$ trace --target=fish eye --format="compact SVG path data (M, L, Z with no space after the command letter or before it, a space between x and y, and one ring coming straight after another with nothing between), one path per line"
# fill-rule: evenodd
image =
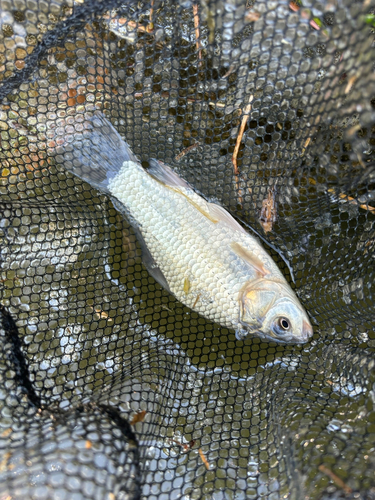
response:
M281 330L280 333L284 333L286 331L290 328L290 323L288 319L284 317L279 317L277 323Z

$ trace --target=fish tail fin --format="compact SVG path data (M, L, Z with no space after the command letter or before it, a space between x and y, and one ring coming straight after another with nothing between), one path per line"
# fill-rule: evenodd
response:
M92 186L104 192L108 192L108 182L117 175L125 162L134 162L139 164L139 161L128 145L105 116L101 114L96 114L88 119L82 115L77 115L66 120L64 126L55 128L52 134L56 146L53 151L57 162L62 164L66 169Z

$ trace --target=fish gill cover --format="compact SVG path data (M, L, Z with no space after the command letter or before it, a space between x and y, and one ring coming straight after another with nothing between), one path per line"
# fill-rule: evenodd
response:
M0 280L0 498L61 499L259 499L375 499L375 334L374 330L375 170L374 2L368 1L288 2L280 1L94 1L0 0L0 155L1 161ZM250 232L259 235L310 316L315 336L305 345L279 345L256 338L236 339L234 332L206 320L176 300L151 277L142 263L140 247L133 229L106 196L66 171L56 154L60 140L73 133L77 115L88 119L97 112L104 113L146 167L153 156L169 165L205 197L222 205Z

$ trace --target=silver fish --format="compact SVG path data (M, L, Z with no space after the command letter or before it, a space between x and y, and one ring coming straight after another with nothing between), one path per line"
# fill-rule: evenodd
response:
M97 115L83 124L75 122L77 131L70 135L71 141L57 147L57 160L74 174L111 197L116 208L125 215L134 228L142 248L143 261L150 274L167 290L183 303L206 318L221 325L235 330L238 340L250 335L270 341L285 343L306 343L314 333L307 314L273 260L255 238L247 233L232 217L227 211L217 204L208 202L194 191L191 186L160 160L151 159L149 170L145 170L125 142L110 123L101 115Z

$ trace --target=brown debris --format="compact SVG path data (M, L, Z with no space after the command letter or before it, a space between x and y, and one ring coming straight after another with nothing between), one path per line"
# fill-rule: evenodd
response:
M309 144L311 140L311 137L308 137L306 140L302 149L301 156L303 156L305 152L305 151Z
M340 478L324 465L319 465L319 470L325 474L340 488L347 494L351 494L353 491L349 486L345 484L343 480Z
M7 465L9 469L9 465L8 463L10 456L11 458L11 454L9 451L5 452L0 463L0 472L6 471Z
M210 466L201 448L199 448L198 451L201 458L207 470L210 470Z
M176 440L173 439L172 442L176 443L178 445L183 448L185 452L189 451L194 445L195 444L195 440L192 440L188 443L181 443L180 441Z
M259 219L263 229L266 233L272 230L273 225L277 219L277 208L275 199L276 193L276 187L272 185L269 189L267 198L263 199L262 206L260 213Z
M196 46L198 53L199 64L201 64L202 56L202 51L200 41L199 39L200 37L199 22L198 5L199 4L193 4L194 28L195 27Z
M153 31L154 30L150 28L150 24L145 27L145 26L139 24L135 21L131 20L129 20L126 18L116 18L117 23L121 26L127 24L130 28L135 29L137 29L137 31L149 33ZM114 20L109 14L103 16L103 18L113 22Z
M350 91L354 83L357 80L358 76L356 75L354 75L350 77L347 83L347 85L345 89L345 94L348 94Z
M253 22L257 21L260 17L260 13L256 11L249 11L245 16L245 21L249 22Z
M251 109L251 103L253 100L253 95L250 95L248 105L244 108L242 120L235 147L232 157L232 161L233 165L236 184L236 186L239 196L239 201L242 205L242 198L241 191L239 187L239 182L238 178L239 172L237 162L237 158L244 131Z
M375 208L366 204L360 204L360 202L354 198L343 193L338 193L338 195L334 189L330 188L329 187L328 192L333 194L337 194L340 199L346 200L350 203L358 206L363 209L368 211L375 212Z
M132 421L131 420L130 425L135 425L136 423L141 422L143 421L147 412L144 410L134 415Z
M310 20L310 23L308 24L312 25L310 26L316 30L320 30L320 26L317 24L315 20Z
M150 10L149 21L150 21L147 27L148 28L147 31L153 31L154 27L153 20L154 4L154 0L151 0L151 5Z
M292 1L292 2L289 3L289 7L293 12L297 12L300 8L300 6L296 3Z
M195 149L200 145L200 142L193 143L195 144L189 146L182 151L175 157L175 161L178 162L187 154L194 150Z

